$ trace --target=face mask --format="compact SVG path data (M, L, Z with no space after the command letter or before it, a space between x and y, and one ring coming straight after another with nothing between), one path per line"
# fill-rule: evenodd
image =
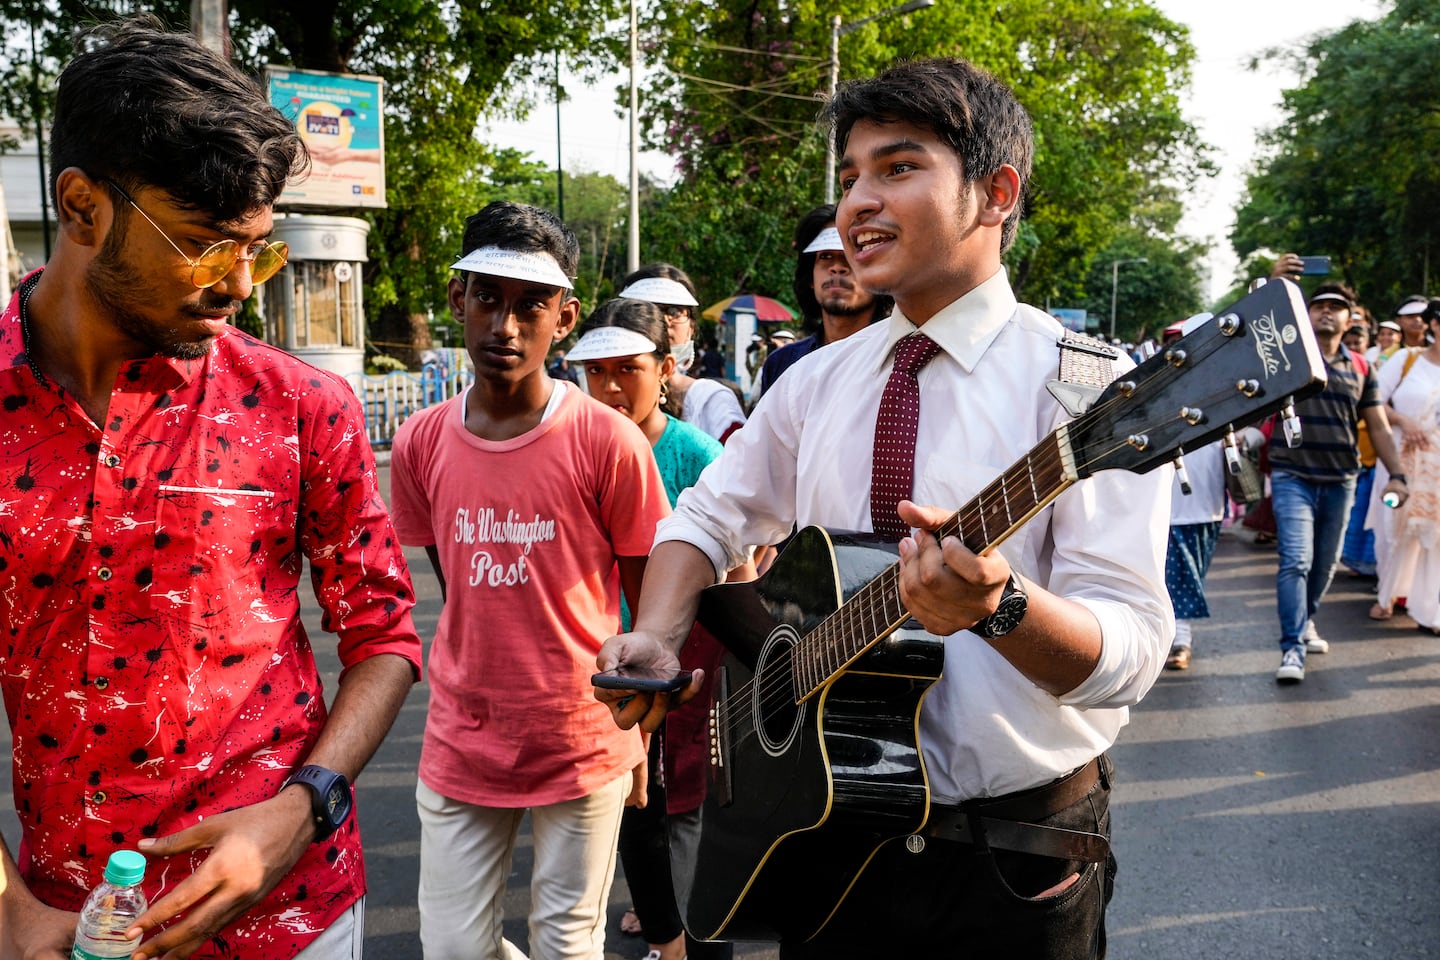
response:
M671 348L670 354L674 359L677 372L686 372L693 363L695 352L694 340L690 340L683 344L676 345Z

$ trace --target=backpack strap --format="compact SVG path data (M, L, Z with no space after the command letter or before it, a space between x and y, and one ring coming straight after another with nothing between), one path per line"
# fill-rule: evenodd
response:
M1408 348L1406 358L1403 364L1400 378L1397 384L1401 383L1408 374L1424 348Z
M1057 344L1060 350L1059 377L1047 383L1047 389L1072 416L1078 416L1088 410L1098 396L1116 377L1115 361L1122 355L1119 350L1099 339L1073 331L1067 330Z

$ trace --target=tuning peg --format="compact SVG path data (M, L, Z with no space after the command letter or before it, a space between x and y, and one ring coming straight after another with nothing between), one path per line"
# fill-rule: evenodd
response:
M1183 458L1183 452L1177 454L1173 462L1176 473L1176 477L1183 495L1190 496L1193 490L1188 477L1188 473L1185 466Z
M1223 440L1223 451L1228 473L1233 476L1238 476L1242 469L1241 455L1239 451L1239 443L1232 425L1230 425Z
M1286 399L1281 411L1282 424L1287 446L1292 449L1299 447L1303 441L1301 423L1294 406L1293 397Z

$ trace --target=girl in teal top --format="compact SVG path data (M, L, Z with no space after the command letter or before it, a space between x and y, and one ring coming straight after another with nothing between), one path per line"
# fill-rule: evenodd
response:
M706 466L721 454L722 444L704 432L663 412L667 381L674 371L664 314L655 304L640 300L614 299L603 304L582 324L578 341L566 357L583 369L591 397L621 412L637 424L650 441L672 508L682 491L694 484ZM731 955L729 945L687 943L674 899L666 837L666 800L660 774L661 736L651 739L649 770L650 788L645 808L628 808L622 821L619 850L641 929L656 960L713 960ZM630 615L622 600L623 630L630 630Z

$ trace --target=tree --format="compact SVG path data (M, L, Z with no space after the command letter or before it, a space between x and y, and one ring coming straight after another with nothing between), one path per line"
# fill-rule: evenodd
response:
M1082 303L1092 317L1102 317L1101 332L1108 336L1112 296L1112 282L1115 282L1116 336L1128 342L1138 342L1148 337L1158 337L1165 326L1198 313L1205 309L1195 264L1204 257L1204 248L1196 242L1184 241L1178 244L1128 228L1119 234L1111 244L1097 254L1085 279ZM1127 265L1114 274L1112 265L1116 260L1145 258L1147 262Z
M1377 20L1358 20L1333 33L1315 37L1296 51L1271 51L1269 57L1290 57L1301 72L1302 84L1284 94L1285 119L1263 139L1267 150L1250 179L1230 240L1241 259L1287 251L1332 256L1333 276L1353 286L1364 300L1387 308L1407 294L1430 289L1432 248L1440 239L1440 76L1431 63L1440 37L1440 7L1429 0L1397 0Z
M505 180L517 158L489 148L474 136L478 121L485 115L523 114L529 107L531 86L548 82L557 50L582 69L596 69L605 53L588 42L620 8L615 0L462 0L445 4L419 0L230 0L230 28L236 60L255 72L266 62L310 69L379 75L385 82L387 209L366 214L373 224L370 261L366 268L366 294L375 338L428 346L428 318L432 311L444 314L445 287L451 255L458 255L464 216L517 185ZM155 0L103 5L91 0L0 0L5 42L0 49L0 106L33 130L37 113L25 104L31 61L28 45L19 42L34 26L47 99L53 96L53 76L70 54L71 38L85 23L121 13L151 12L182 28L188 21L189 0Z
M1012 0L1000 3L954 0L907 16L879 18L841 40L842 75L869 76L899 57L963 55L1008 82L1035 119L1038 155L1020 238L1007 259L1014 285L1034 298L1077 295L1092 258L1157 195L1212 170L1192 128L1180 112L1178 96L1187 82L1193 52L1185 29L1140 0ZM788 241L797 217L823 196L823 140L814 118L827 82L831 14L856 22L871 13L869 6L764 0L718 6L703 0L673 0L654 9L645 26L652 58L663 68L646 92L649 142L677 154L682 179L665 203L677 215L658 219L647 243L684 254L673 225L704 258L677 258L710 276L719 295L743 285L759 293L788 290ZM757 253L754 245L763 240L772 246Z

